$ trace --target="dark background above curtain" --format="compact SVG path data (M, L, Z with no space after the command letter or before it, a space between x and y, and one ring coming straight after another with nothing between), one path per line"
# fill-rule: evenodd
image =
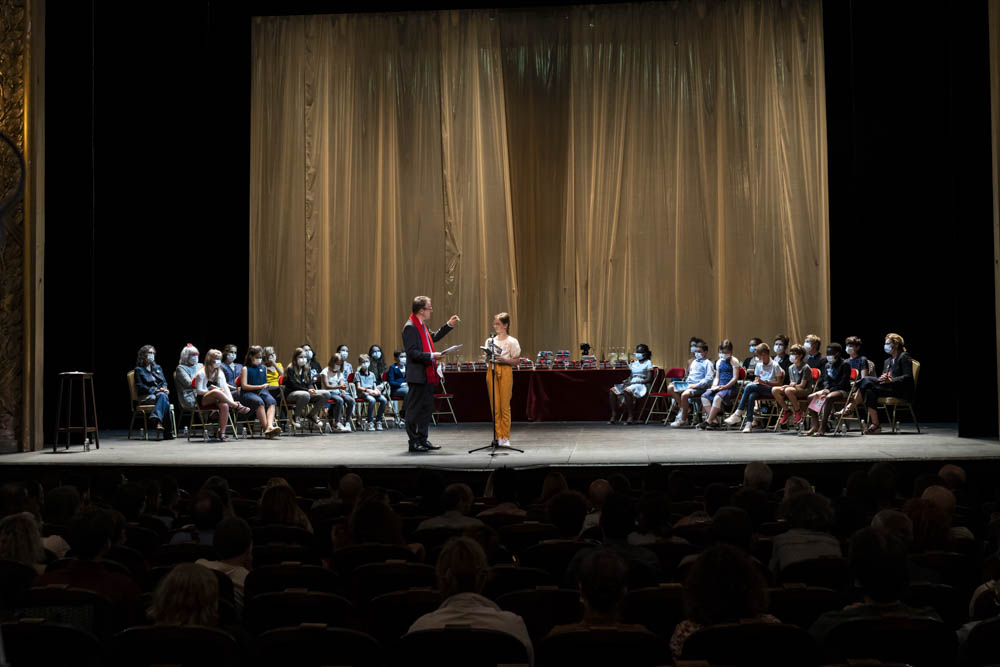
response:
M233 342L246 350L250 315L246 261L249 251L250 16L329 8L318 3L204 3L97 3L94 34L95 87L91 114L91 2L50 4L47 101L46 422L51 425L59 370L96 370L99 403L106 427L122 426L128 418L124 376L141 344L152 342L169 368L186 341L205 348ZM899 331L924 367L919 407L922 420L959 421L963 436L996 434L997 417L987 14L985 0L937 5L930 12L879 3L827 2L824 7L830 219L831 331L834 340L859 334L876 360L884 332ZM91 191L90 126L95 124L95 188ZM223 287L219 289L218 260L208 260L207 250L224 255ZM403 9L368 3L351 11Z

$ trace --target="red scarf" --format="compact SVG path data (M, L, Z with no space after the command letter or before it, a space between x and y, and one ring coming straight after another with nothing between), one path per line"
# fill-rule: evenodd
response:
M421 334L421 340L422 350L432 356L432 359L426 370L428 383L434 385L440 384L436 370L436 364L433 358L434 348L432 339L428 329L420 320L416 314L412 314L409 319Z

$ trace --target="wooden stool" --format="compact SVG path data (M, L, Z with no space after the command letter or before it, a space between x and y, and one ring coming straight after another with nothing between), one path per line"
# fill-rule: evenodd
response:
M65 448L69 450L71 434L78 431L84 435L84 451L88 451L91 438L89 434L93 433L93 440L97 449L99 449L99 442L98 425L93 385L93 373L76 371L59 373L60 383L56 417L56 435L52 450L56 453L60 433L66 433L66 439ZM72 392L75 379L80 381L80 386L83 426L72 426L73 419L72 410ZM62 423L64 384L67 389L65 404L67 414L66 425ZM88 412L88 382L89 386L89 415ZM92 416L92 422L88 419Z

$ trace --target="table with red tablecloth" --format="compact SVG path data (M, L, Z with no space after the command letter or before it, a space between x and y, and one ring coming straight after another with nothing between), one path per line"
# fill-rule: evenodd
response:
M631 375L628 369L571 369L567 370L515 370L511 403L512 421L605 421L609 416L608 389L615 384L623 381ZM444 385L448 393L453 395L452 403L459 422L492 421L486 383L487 371L475 371L450 371L445 373Z

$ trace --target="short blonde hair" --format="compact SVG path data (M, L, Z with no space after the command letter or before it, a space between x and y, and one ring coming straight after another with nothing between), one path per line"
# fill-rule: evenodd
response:
M175 566L158 585L154 593L151 614L157 625L190 625L217 626L219 622L219 584L214 570L192 563L183 563Z
M765 343L761 342L756 347L755 353L758 355L762 354L766 354L771 357L771 350L769 346Z
M822 342L820 337L814 334L810 334L805 337L804 342L807 343L816 343L817 347L821 347L821 342Z

